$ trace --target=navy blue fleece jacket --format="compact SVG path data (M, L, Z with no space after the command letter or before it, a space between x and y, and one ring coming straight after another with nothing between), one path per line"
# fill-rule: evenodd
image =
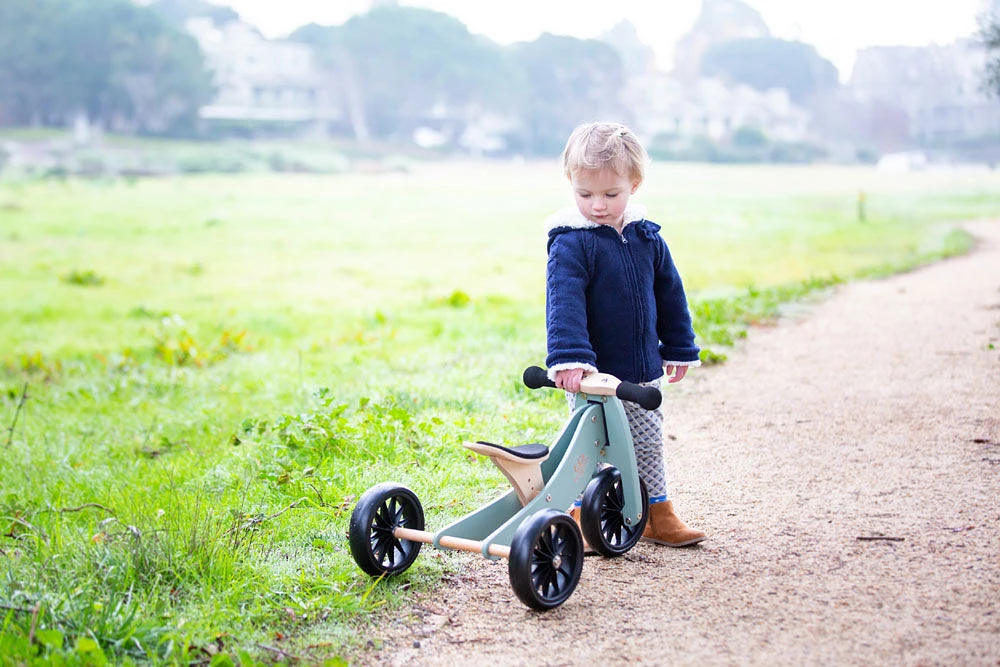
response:
M658 225L644 218L645 210L639 206L628 206L621 235L613 227L591 223L575 208L564 209L547 219L548 249L546 307L548 355L546 361L551 378L560 369L579 368L612 374L620 379L636 383L654 380L662 376L664 364L699 366L699 347L695 345L691 319L682 282Z

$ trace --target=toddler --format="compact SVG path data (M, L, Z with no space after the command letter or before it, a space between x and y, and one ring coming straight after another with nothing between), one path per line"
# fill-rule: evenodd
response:
M664 375L670 384L683 380L689 367L701 365L682 282L657 224L645 219L645 209L629 201L642 183L648 156L633 132L619 123L598 122L578 126L568 139L563 155L563 166L575 197L575 206L557 212L547 220L548 244L546 311L549 378L559 387L576 394L584 374L599 371L636 384L659 387ZM688 527L677 515L668 496L664 458L663 415L660 409L649 411L627 400L624 405L633 439L639 475L645 481L650 495L650 511L642 539L673 547L691 546L707 538L703 532ZM579 507L570 511L579 520Z

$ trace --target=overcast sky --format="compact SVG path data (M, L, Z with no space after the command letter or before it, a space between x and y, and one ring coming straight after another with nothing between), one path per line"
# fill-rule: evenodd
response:
M775 37L807 41L839 68L842 80L849 77L857 48L874 45L909 45L946 44L976 31L976 18L983 7L983 0L748 0L760 13ZM586 38L599 35L624 18L634 22L642 40L657 51L663 67L670 67L674 42L690 28L700 9L702 0L621 0L603 4L600 10L584 8L591 4L577 0L504 0L500 2L473 0L403 0L404 4L438 10L460 19L473 33L482 34L502 44L535 39L542 31ZM366 11L371 3L367 0L211 0L216 3L232 5L247 22L257 25L268 37L280 37L308 22L339 26L353 14Z

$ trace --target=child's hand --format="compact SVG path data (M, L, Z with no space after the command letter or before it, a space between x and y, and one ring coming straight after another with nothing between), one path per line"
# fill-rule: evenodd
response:
M570 392L576 393L580 391L580 384L585 370L581 368L574 368L556 371L554 380L556 387L564 389Z
M667 365L665 368L665 374L668 379L668 383L675 383L680 381L685 377L688 367L683 365Z

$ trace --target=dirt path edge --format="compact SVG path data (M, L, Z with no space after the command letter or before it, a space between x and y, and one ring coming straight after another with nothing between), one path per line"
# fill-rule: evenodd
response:
M619 661L658 665L889 664L1000 664L1000 312L1000 220L964 225L979 240L975 252L893 278L842 285L826 300L775 327L755 331L725 365L695 371L666 398L671 495L685 521L709 533L710 540L692 549L670 549L641 543L622 559L588 558L577 592L562 606L546 613L530 612L516 599L507 582L506 562L475 558L436 592L415 595L412 604L383 619L364 650L348 657L354 665L583 665Z

